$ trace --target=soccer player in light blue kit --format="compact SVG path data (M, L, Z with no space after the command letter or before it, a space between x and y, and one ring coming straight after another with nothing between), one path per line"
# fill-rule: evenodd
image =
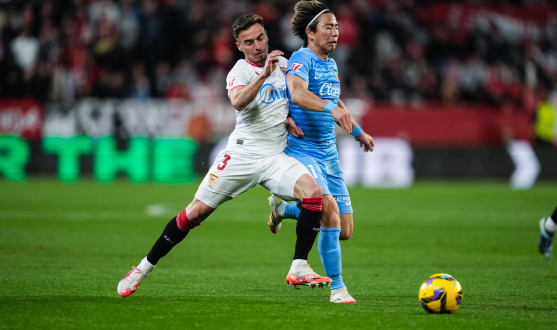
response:
M343 178L336 146L335 124L339 124L346 132L351 133L366 151L373 151L373 139L363 131L352 118L340 98L340 85L337 66L334 60L327 57L336 47L339 35L338 24L334 15L325 5L317 1L299 1L295 7L295 13L292 19L292 29L295 35L304 40L304 47L293 53L288 63L286 77L291 115L305 136L297 138L289 134L286 154L295 158L307 167L310 173L323 188L324 199L318 248L326 274L332 279L331 290L331 302L342 303L356 303L355 299L349 294L342 279L342 268L339 238L347 239L352 235L353 223L351 201ZM285 203L272 196L270 202L273 210L269 224L272 230L278 227L284 217L296 218L296 207Z

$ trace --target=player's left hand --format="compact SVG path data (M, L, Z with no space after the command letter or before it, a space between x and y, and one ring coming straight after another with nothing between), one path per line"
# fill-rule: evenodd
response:
M354 138L360 143L361 148L362 147L363 147L365 152L372 151L373 151L374 147L374 143L373 138L366 133L364 132L361 133L361 134Z
M293 119L292 117L287 117L287 118L284 123L286 126L288 132L292 135L297 138L303 137L304 135L303 131L298 127L296 123Z
M276 68L276 66L279 61L278 57L284 55L283 51L277 50L273 50L268 56L265 62L265 64L262 72L261 75L262 76L266 78L270 76L274 71Z

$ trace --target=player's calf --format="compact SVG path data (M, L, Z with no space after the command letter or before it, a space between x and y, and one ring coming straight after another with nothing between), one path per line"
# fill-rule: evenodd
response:
M346 214L340 214L340 218L341 230L339 237L339 240L348 240L352 236L353 230L353 217L352 213L348 213Z

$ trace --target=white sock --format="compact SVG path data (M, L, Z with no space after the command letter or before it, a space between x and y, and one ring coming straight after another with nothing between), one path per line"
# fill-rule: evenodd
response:
M145 257L140 263L138 266L138 268L145 270L152 270L156 265L151 264L147 259L147 257Z
M547 217L546 221L545 222L545 230L550 233L555 233L556 229L556 224L551 217Z
M284 213L286 208L286 202L282 201L281 202L277 208L278 215L282 217L284 217Z
M296 268L298 268L300 265L307 264L307 260L301 259L296 259L294 260L293 260L289 273L291 273L295 272Z

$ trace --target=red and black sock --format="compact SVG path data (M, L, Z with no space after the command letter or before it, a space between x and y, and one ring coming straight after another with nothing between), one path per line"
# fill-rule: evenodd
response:
M186 237L190 230L199 225L191 223L187 218L185 209L178 216L173 218L167 225L147 256L147 259L151 264L156 265L160 259L167 255L173 247L179 243Z
M299 259L307 260L320 228L320 220L322 211L323 197L318 197L316 198L304 198L302 204L300 215L297 222L296 231L297 237L295 249L294 260Z

